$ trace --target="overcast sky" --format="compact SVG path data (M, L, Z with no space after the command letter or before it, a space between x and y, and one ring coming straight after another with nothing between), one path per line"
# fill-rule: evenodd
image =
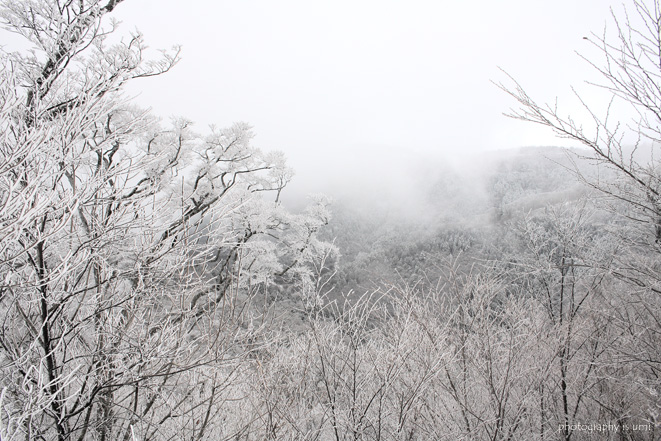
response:
M183 115L195 121L200 132L212 123L222 127L236 121L251 122L257 135L255 142L260 148L283 150L297 173L295 184L313 191L324 190L325 183L338 174L355 175L361 170L393 172L407 156L438 157L446 153L560 143L550 132L501 116L514 102L489 81L506 80L498 65L516 77L532 95L544 101L571 96L570 85L580 85L591 71L574 51L589 52L589 44L582 38L592 31L601 33L610 15L609 6L621 11L620 2L608 0L450 0L195 0L126 0L117 7L115 17L122 21L120 34L139 28L152 50L182 45L182 62L169 74L133 83L130 93L161 116Z

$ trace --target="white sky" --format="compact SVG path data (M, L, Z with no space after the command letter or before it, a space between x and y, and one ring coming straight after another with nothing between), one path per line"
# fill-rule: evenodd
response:
M183 45L182 62L166 76L134 84L133 93L140 91L139 101L163 116L182 115L196 121L200 130L212 123L221 126L244 120L256 127L256 144L262 148L283 150L298 174L295 183L323 191L324 181L344 170L348 175L362 169L393 169L404 155L435 155L459 151L561 143L548 131L501 116L514 102L489 81L506 79L496 66L503 67L543 102L571 96L570 85L580 85L591 71L574 51L589 52L589 44L581 38L591 31L601 33L609 17L611 3L620 11L620 2L605 0L481 0L477 1L417 0L227 0L223 1L127 0L116 9L123 33L138 28L151 48L168 48L175 44Z
M182 62L166 75L134 83L129 93L163 117L179 115L192 119L201 132L210 124L225 126L239 120L253 124L259 148L283 150L297 173L293 186L319 192L337 175L353 176L369 170L382 178L396 171L406 156L438 157L448 153L536 145L561 145L548 131L501 116L515 102L489 82L506 79L496 66L501 66L519 80L539 101L566 100L571 111L570 85L579 85L592 72L574 51L589 53L589 44L581 38L592 31L601 33L610 16L609 5L621 10L620 2L612 0L435 0L194 0L127 0L119 5L113 15L122 21L119 34L139 28L156 57L156 50L182 44Z

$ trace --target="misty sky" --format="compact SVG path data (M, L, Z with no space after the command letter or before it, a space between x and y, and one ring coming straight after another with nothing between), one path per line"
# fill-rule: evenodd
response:
M498 65L513 75L540 101L551 101L558 95L571 111L571 85L579 86L592 72L574 51L590 54L590 47L583 37L592 31L601 33L610 16L609 5L620 11L620 2L608 0L503 0L499 1L395 0L201 0L186 2L175 0L127 0L117 7L115 17L122 21L119 34L139 28L156 57L156 50L182 44L182 62L166 75L133 83L129 93L163 117L182 115L194 120L201 132L209 123L224 127L235 121L251 122L257 135L255 142L260 148L284 150L297 175L293 186L319 192L338 174L349 180L368 170L375 180L391 180L408 157L440 157L448 153L536 145L562 144L550 132L501 116L514 102L490 82L506 80Z

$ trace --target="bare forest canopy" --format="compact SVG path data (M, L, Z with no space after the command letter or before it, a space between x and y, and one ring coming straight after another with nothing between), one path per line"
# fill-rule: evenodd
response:
M655 440L660 438L661 392L661 177L657 152L660 144L661 6L657 0L631 2L627 15L614 14L611 31L586 36L603 58L589 61L603 77L602 90L640 116L635 122L610 121L608 109L591 109L593 119L580 123L554 107L537 103L511 76L498 85L514 102L510 116L540 125L581 143L583 149L529 148L452 161L413 163L374 192L355 198L315 196L292 211L285 202L293 173L280 153L255 148L252 128L243 122L198 133L185 117L162 121L123 95L126 84L165 74L179 63L178 50L147 59L142 35L120 33L111 17L123 0L0 0L0 18L5 28L24 39L26 50L0 50L0 440L499 440Z

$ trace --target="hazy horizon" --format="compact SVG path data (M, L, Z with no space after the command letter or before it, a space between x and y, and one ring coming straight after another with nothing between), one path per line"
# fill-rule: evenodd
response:
M580 112L571 90L572 85L601 104L597 91L584 88L583 81L594 77L591 67L574 52L590 54L591 46L582 38L592 32L601 33L610 17L609 5L619 12L623 7L616 1L533 3L517 0L496 3L481 1L468 3L417 1L304 2L299 0L273 3L261 0L229 3L203 3L197 8L181 8L177 2L152 0L119 4L115 15L121 22L120 35L139 28L154 56L156 50L182 44L182 61L164 76L133 84L128 92L163 118L180 114L195 122L197 131L204 131L209 123L224 126L243 120L254 127L256 145L263 150L282 150L296 173L290 192L326 192L340 181L363 176L367 182L384 179L408 156L430 161L487 150L533 146L578 145L556 137L550 130L502 117L515 102L491 82L508 81L500 67L512 75L540 102L552 102L557 95L561 108L574 115Z

